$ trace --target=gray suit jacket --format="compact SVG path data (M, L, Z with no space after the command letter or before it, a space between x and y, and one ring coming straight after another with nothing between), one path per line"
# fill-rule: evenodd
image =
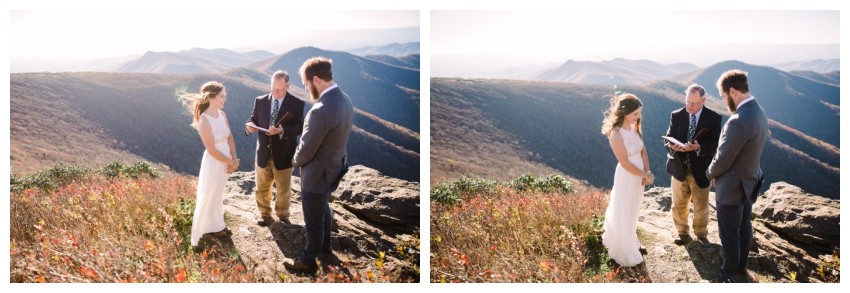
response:
M744 104L738 109L736 114L732 115L723 127L717 152L706 172L707 178L716 178L715 192L717 201L726 205L740 206L747 200L754 202L764 176L760 167L760 159L768 131L768 121L764 110L755 99Z
M306 116L304 127L300 142L293 158L293 167L300 167L301 184L303 191L315 193L328 193L333 191L338 183L337 179L342 172L347 159L347 143L353 124L354 112L351 100L341 89L335 88L322 95L309 111Z

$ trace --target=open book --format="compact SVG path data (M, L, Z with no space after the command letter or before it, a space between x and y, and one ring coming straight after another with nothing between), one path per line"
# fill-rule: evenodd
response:
M681 148L685 147L685 143L680 142L680 141L673 137L669 136L662 136L662 137L665 141L669 143L677 146Z
M256 129L264 132L268 132L269 131L268 129L257 126L252 122L249 122L245 124L245 125Z
M283 125L287 125L291 124L294 119L294 115L289 112L287 112L273 125L278 126ZM245 125L256 129L264 132L268 132L269 130L270 129L260 127L256 125L252 122L249 122L245 124Z
M679 147L684 147L685 143L681 142L675 138L671 136L662 136L662 137L665 141L670 143ZM702 140L710 131L710 130L706 128L702 128L699 132L694 138L692 142Z

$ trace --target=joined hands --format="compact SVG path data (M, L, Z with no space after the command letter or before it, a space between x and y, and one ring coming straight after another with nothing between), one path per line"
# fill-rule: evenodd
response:
M646 171L643 176L641 181L641 185L649 185L653 183L654 181L654 176L650 171Z
M237 170L238 168L239 163L239 159L232 159L234 160L230 160L227 167L226 173L229 174Z

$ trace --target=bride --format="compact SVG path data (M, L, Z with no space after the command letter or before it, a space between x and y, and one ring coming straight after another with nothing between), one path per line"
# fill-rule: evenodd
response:
M238 169L239 161L236 157L235 141L230 131L225 113L222 111L227 95L224 85L214 80L201 85L200 93L194 94L182 94L181 98L193 116L192 127L197 129L205 149L202 159L199 173L196 197L196 207L194 211L191 233L191 246L197 246L202 235L209 234L216 237L226 237L233 234L224 224L223 193L228 174Z
M608 250L608 255L621 266L634 266L641 263L646 250L640 246L637 236L637 222L644 189L644 185L653 183L654 177L650 170L647 152L643 145L641 125L641 102L637 97L631 94L623 94L612 98L610 107L603 122L602 133L608 137L611 148L618 162L615 172L613 185L608 206L605 214L604 231L602 237L603 243Z

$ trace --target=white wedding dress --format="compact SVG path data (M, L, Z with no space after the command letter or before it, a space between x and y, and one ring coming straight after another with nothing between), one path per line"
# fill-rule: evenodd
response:
M226 227L224 221L223 198L224 187L228 177L226 164L215 159L205 150L203 156L198 177L198 183L196 197L196 207L194 211L191 235L191 246L197 246L199 240L204 234L222 231ZM230 147L227 139L231 134L229 127L226 122L223 112L219 110L217 118L203 113L211 126L216 149L226 157L230 158Z
M641 177L628 172L618 163L616 169L608 207L605 214L604 231L601 238L608 251L608 256L622 266L634 266L642 262L643 258L639 250L640 246L637 236L637 224L639 216L639 210L643 196L644 187L641 183ZM628 160L639 169L643 170L643 164L641 152L644 146L640 137L636 131L618 128L613 131L619 131L623 138L628 156Z

